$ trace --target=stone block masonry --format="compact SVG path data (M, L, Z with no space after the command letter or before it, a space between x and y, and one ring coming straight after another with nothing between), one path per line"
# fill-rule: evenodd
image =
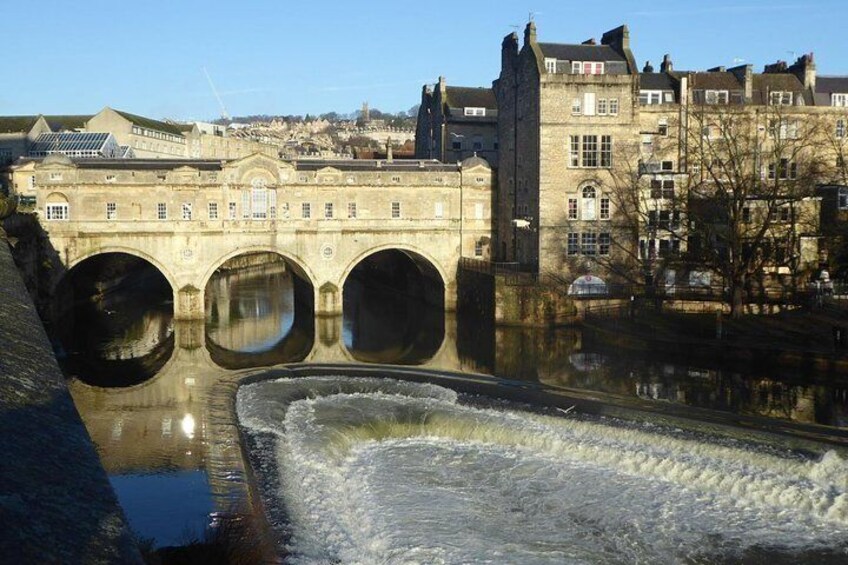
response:
M0 228L0 458L0 561L7 563L141 563L141 558L94 447L72 401L46 335L14 263L3 232Z

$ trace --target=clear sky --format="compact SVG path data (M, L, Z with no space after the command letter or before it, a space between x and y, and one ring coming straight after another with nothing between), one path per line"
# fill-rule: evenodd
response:
M221 113L202 69L207 69L231 115L351 112L367 100L372 108L396 112L419 103L421 86L444 74L450 85L489 86L499 73L501 39L516 28L520 33L533 11L540 41L577 43L624 23L630 27L632 48L640 67L649 58L657 68L664 52L672 55L676 69L705 69L712 66L751 63L759 73L764 64L814 51L819 74L848 74L848 2L844 0L714 0L708 2L607 0L599 3L561 0L452 0L403 1L175 0L110 1L2 0L3 85L0 89L0 114L95 113L106 105L155 118L212 119Z

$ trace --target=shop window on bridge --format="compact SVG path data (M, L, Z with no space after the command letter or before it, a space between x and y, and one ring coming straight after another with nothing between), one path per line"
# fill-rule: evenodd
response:
M349 202L348 205L348 218L351 219L356 219L357 217L357 207L356 202Z
M161 202L157 204L157 220L167 220L167 204Z
M69 207L67 203L55 203L53 204L47 204L45 208L46 215L46 219L50 221L57 220L69 220Z
M192 220L192 203L182 203L182 220Z
M237 210L236 206L237 206L236 202L229 202L228 205L228 216L230 220L236 220L237 218Z
M218 206L217 202L208 202L208 216L209 220L218 220Z
M115 220L117 217L117 208L116 203L112 202L106 202L106 220Z

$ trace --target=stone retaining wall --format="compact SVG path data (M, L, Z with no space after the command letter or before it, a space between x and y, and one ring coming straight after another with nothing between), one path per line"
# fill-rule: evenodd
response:
M141 563L141 558L99 458L69 394L62 374L55 360L50 344L13 260L4 233L0 228L0 459L0 561L10 563Z

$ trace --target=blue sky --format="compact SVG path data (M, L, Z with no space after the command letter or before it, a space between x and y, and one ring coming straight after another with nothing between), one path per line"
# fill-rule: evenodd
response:
M810 51L815 52L819 74L848 74L848 3L843 0L714 0L700 3L665 0L646 2L608 0L599 4L541 0L522 1L430 0L426 2L381 1L352 2L267 0L147 0L135 3L80 0L76 2L3 0L4 77L13 79L0 88L0 114L94 113L106 105L156 118L212 119L220 112L202 69L207 68L231 115L351 112L365 100L383 111L407 110L419 101L421 85L445 75L450 85L489 86L499 73L501 39L515 28L520 31L533 11L541 42L579 42L624 23L630 27L632 47L640 66L649 58L657 67L664 53L671 53L677 69L702 69L743 60L760 71L764 64Z

